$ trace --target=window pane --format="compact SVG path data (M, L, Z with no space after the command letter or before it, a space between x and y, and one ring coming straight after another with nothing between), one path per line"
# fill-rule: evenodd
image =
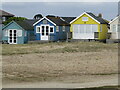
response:
M112 28L112 32L116 32L116 25L113 25Z
M59 26L56 26L56 30L58 33L59 29Z
M97 32L98 32L98 25L92 25L92 33Z
M49 26L46 26L46 30L50 29L49 28Z
M120 32L120 24L118 24L118 32Z
M47 24L47 20L43 20L43 24Z
M78 33L78 25L73 25L74 33Z
M50 32L53 32L53 27L50 27Z
M86 33L91 33L91 25L86 25Z
M10 39L10 43L12 43L12 39Z
M84 24L82 25L80 25L80 33L84 33L85 31L85 27L84 29L85 25Z
M88 17L82 17L82 21L88 21Z
M37 33L41 32L40 31L40 27L37 27Z

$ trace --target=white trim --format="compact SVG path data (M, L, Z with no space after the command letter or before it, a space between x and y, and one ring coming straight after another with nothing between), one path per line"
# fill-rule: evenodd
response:
M49 40L49 27L51 26L47 25L41 25L41 36L41 40ZM48 35L46 35L46 26L48 26ZM44 32L43 32L42 31L42 26L44 26ZM45 33L43 34L45 35L42 35L42 33Z
M8 33L9 35L10 30L12 30L12 43L10 41L10 36L8 35L8 43L10 44L17 44L17 29L10 29L9 28ZM14 35L13 31L16 30L16 43L13 42L14 41L13 37L14 38L13 34Z
M89 20L88 17L83 17L82 16L82 21L87 21ZM84 19L86 18L86 20Z
M108 23L110 24L116 20L117 20L119 16L118 16L111 21Z
M37 26L36 27L36 33L41 33L41 26ZM37 28L38 30L38 27L40 28L40 32L38 32Z
M99 21L95 19L91 16L85 12L70 22L70 25L72 23L85 14L94 20L98 23L100 24L100 22Z
M43 17L43 18L39 20L35 23L32 25L34 26L38 23L44 19L48 20L50 22L56 26L57 25L46 17Z
M54 26L49 26L49 33L54 33ZM50 32L50 28L53 28L53 32Z

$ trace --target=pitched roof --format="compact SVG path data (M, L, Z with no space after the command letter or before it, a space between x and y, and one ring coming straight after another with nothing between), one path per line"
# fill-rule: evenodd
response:
M34 23L38 21L38 19L28 19L23 21L27 22L29 25L33 26Z
M71 23L72 23L83 15L86 14L87 15L100 24L108 24L107 20L106 20L102 18L97 16L90 12L85 12L70 22Z
M0 16L14 16L14 15L5 11L1 10L0 11Z
M68 23L69 23L77 17L60 17L67 22Z
M70 25L65 21L63 20L59 17L46 17L57 25L60 26L65 25L66 26Z
M90 12L85 12L88 14L92 17L98 21L102 24L108 24L108 22L102 18L94 15L94 14Z
M34 30L33 24L38 20L34 19L27 19L29 20L18 21L14 21L19 25L24 29L27 30Z
M111 20L109 24L110 24L115 21L115 20L120 19L120 15L116 17L112 20ZM119 22L119 21L118 20L118 22Z

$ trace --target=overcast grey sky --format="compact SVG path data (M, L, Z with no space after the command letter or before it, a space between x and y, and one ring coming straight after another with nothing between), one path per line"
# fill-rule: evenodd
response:
M22 2L24 3L20 2L7 2L2 4L2 9L11 13L17 16L26 17L31 19L36 14L42 14L43 16L50 15L67 16L76 16L76 17L83 13L85 11L94 13L96 16L98 13L102 13L103 14L103 18L110 20L114 18L115 18L115 17L118 13L118 3L116 2L55 2L57 3L53 2Z

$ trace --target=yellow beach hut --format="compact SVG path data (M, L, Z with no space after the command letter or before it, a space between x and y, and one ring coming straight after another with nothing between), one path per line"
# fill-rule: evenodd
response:
M104 19L102 18L102 14L99 14L99 16L97 16L92 13L88 12L85 12L70 22L71 25L70 30L71 34L72 32L72 39L86 39L90 40L94 39L99 40L105 40L107 38L108 26L108 22Z

